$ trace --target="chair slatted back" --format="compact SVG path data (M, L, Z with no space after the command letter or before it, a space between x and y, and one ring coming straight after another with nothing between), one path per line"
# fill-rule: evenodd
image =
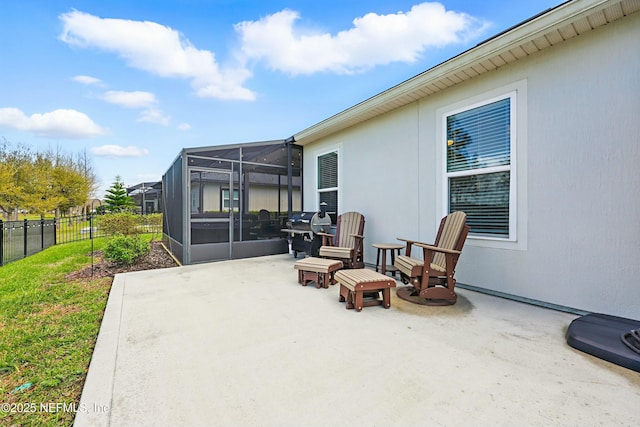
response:
M441 224L437 238L434 246L447 249L456 250L460 239L461 234L464 228L466 220L466 213L459 211L450 214L443 219L444 224ZM441 253L436 253L432 263L444 268L445 264L445 256Z
M364 219L363 215L357 212L347 212L340 215L337 222L335 246L354 248L356 244L355 238L351 236L353 234L362 235L364 227Z

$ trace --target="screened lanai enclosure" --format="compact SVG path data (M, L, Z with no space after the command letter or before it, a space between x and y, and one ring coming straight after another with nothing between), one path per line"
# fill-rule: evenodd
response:
M288 252L287 234L281 231L292 213L301 210L302 200L302 148L290 141L273 141L183 149L163 177L163 236L168 248L184 264L276 254Z

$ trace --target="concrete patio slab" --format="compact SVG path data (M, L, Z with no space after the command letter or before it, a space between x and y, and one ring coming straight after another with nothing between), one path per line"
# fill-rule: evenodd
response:
M114 281L74 426L356 426L485 425L498 426L531 425L557 426L640 425L640 374L572 349L565 342L566 327L577 316L460 289L457 305L446 307L418 306L392 296L391 308L368 307L357 313L338 301L339 285L324 289L298 285L291 255L279 255L117 275Z

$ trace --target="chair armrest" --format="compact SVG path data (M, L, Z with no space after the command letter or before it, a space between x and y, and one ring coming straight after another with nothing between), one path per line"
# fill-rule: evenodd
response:
M410 257L411 257L411 253L412 245L415 244L420 243L420 242L408 239L397 237L397 241L398 240L406 242L405 255L405 256Z
M360 239L364 239L364 236L356 234L350 234L351 237L359 238Z
M427 245L427 244L422 242L408 239L398 237L395 239L402 241L403 241L410 245L414 244L419 245L417 244Z
M457 255L461 254L461 251L454 250L443 248L438 247L422 243L416 242L415 241L415 245L423 248L438 252L450 254L457 254Z
M319 232L316 234L322 237L322 246L334 246L334 238L335 236L331 234L322 232Z
M397 237L397 240L403 241L411 244L418 243L417 241L407 239L403 238Z

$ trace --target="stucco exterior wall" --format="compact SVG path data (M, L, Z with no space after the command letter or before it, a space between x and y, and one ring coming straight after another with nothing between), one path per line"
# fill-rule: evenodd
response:
M412 105L398 111L367 123L367 126L359 126L315 144L304 146L304 202L305 210L318 210L317 181L317 156L333 150L338 150L338 182L339 188L338 199L339 213L350 211L360 211L365 217L365 257L367 262L375 262L375 254L370 245L375 242L394 241L397 236L413 235L420 223L417 174L419 160L416 155L419 148L416 129L417 117L417 105Z
M442 153L444 149L442 116L445 112L511 91L516 91L516 115L517 231L516 242L503 242L469 237L457 270L458 282L574 308L640 319L640 183L640 47L640 14L636 14L404 107L304 147L304 208L309 211L317 208L316 177L316 156L336 148L339 153L339 204L341 212L356 210L366 215L365 240L365 258L368 263L375 263L374 242L393 242L397 236L430 242L434 239L438 223L447 208L443 200Z

